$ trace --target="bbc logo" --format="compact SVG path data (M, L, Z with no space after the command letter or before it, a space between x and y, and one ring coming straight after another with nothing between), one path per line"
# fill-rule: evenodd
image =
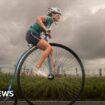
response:
M14 92L12 91L7 91L9 90L5 91L7 90L3 91L0 91L0 97L13 97L14 96Z

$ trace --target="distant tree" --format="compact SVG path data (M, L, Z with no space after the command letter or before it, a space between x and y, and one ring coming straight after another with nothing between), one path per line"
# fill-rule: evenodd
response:
M80 75L78 73L78 69L76 67L76 76Z
M102 69L100 67L99 72L99 76L102 77Z
M0 67L0 74L2 71L2 67Z

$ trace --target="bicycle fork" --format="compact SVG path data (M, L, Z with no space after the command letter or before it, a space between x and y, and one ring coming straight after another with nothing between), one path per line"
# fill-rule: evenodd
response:
M48 78L49 80L53 80L54 79L54 75L52 74L52 70L51 66L50 57L48 55L48 67L49 73Z

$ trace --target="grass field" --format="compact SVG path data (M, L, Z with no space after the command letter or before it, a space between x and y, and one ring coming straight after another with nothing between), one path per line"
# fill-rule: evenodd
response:
M79 82L80 80L77 76L76 78L70 77L65 77L57 79L51 81L47 79L43 78L39 78L39 77L36 78L32 77L28 77L24 76L21 80L22 88L24 89L24 93L31 99L36 100L70 100L74 94L76 94L79 89ZM80 100L105 100L105 77L87 77L86 80L85 87L83 92L80 98ZM8 86L8 81L10 80L11 76L10 74L2 74L1 72L0 77L0 89L1 91L4 87ZM13 86L19 98L22 99L22 98L19 93L19 91L16 84L14 82Z

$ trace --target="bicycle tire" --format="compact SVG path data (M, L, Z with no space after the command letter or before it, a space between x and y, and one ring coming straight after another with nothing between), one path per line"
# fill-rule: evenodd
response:
M83 65L80 59L74 51L67 47L63 45L55 43L50 43L52 47L55 47L60 48L69 53L72 55L73 55L73 56L76 60L80 67L81 71L81 81L80 86L78 92L75 96L74 95L72 100L70 100L70 103L67 105L71 105L76 102L74 101L78 101L77 100L80 96L84 88L85 80L85 73ZM25 95L22 88L21 83L21 79L20 81L21 74L20 76L22 66L24 62L29 55L36 50L36 47L32 47L25 52L24 53L19 60L17 64L16 68L18 72L17 73L17 81L18 87L21 93L21 94L28 103L30 105L36 105L32 103L30 99L29 100L27 96L25 96Z

